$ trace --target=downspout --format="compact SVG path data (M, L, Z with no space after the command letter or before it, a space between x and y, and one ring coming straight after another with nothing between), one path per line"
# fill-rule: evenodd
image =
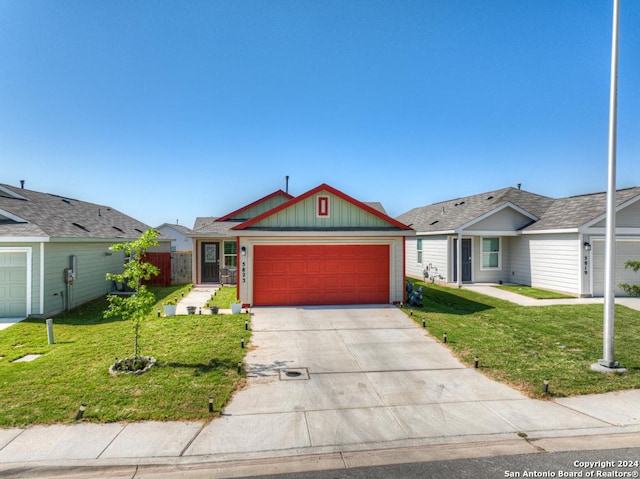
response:
M45 288L44 277L45 279L44 271L45 259L44 261L45 251L45 247L44 242L40 242L40 254L39 269L40 267L39 276L39 285L40 289L39 294L39 314L44 316L44 306Z
M456 249L456 255L457 259L456 266L456 283L458 288L462 288L462 278L461 280L462 272L462 256L461 258L462 250L462 231L459 231L458 233Z

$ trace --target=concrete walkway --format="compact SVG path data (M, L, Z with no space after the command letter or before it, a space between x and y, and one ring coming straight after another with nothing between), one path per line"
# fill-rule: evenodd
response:
M253 338L246 359L249 377L247 387L238 391L221 416L211 422L156 422L38 426L22 429L0 429L0 477L95 477L90 473L78 476L78 471L98 471L101 476L158 478L173 477L226 477L440 459L597 448L640 447L640 390L546 401L533 400L460 364L443 345L431 338L403 312L392 306L255 308L252 313ZM201 301L197 288L189 294L189 301Z
M523 306L538 306L561 305L598 304L604 304L604 298L573 298L551 299L536 299L494 287L496 285L480 284L462 285L462 289L467 289L482 294L498 298ZM640 311L640 297L615 297L615 303Z

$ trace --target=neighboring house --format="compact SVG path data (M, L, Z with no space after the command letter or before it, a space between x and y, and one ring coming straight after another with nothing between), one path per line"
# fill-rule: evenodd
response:
M0 185L0 317L50 316L105 294L110 290L112 284L105 279L106 272L118 273L122 270L124 259L122 252L112 252L108 250L112 244L137 239L149 226L107 206L89 203L61 196L33 191L8 185ZM167 238L153 251L169 251L169 243Z
M191 229L183 225L164 223L156 228L156 229L168 238L171 238L171 252L191 252L193 245L192 239L188 235L192 233Z
M386 215L379 204L371 205L355 200L325 183L297 197L293 197L281 190L275 192L225 216L217 218L197 218L194 227L194 283L212 283L223 281L220 270L226 270L233 283L237 283L239 299L244 304L259 306L276 305L365 304L401 302L404 297L404 238L415 234L411 228Z
M413 209L401 215L397 219L412 226L417 232L416 237L407 238L406 268L408 276L449 283L515 283L573 294L577 296L602 296L604 292L604 256L606 193L599 193L556 199L538 195L515 188L506 188L500 190L447 201ZM625 261L640 260L640 188L636 187L617 191L616 276L616 294L623 295L617 283L638 283L638 274L624 267Z

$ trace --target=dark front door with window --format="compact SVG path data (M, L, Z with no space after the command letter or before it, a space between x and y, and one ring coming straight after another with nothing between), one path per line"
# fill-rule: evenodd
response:
M215 283L219 282L219 265L220 253L219 249L220 244L217 242L207 242L201 244L201 281L204 283Z
M461 250L462 264L461 262L462 272L461 276L463 282L472 280L472 258L471 239L466 239L462 238ZM457 264L457 254L458 250L457 245L457 239L454 239L453 244L453 255L454 259L453 270L454 282L457 282L457 273L458 269Z

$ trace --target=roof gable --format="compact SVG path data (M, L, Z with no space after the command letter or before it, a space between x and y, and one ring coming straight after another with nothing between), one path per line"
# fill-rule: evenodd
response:
M502 189L450 200L412 209L398 217L400 221L412 225L416 231L426 233L434 233L451 232L462 229L486 218L508 206L522 214L534 220L542 216L545 210L553 203L554 199L510 187Z
M214 221L222 222L227 221L246 221L246 220L257 216L292 199L293 196L281 190L278 190L245 206L226 215L218 218Z
M359 201L326 184L322 184L317 187L293 199L259 215L233 228L237 230L252 229L263 229L286 230L298 229L319 230L370 229L392 229L411 230L408 226L388 216L377 209Z

